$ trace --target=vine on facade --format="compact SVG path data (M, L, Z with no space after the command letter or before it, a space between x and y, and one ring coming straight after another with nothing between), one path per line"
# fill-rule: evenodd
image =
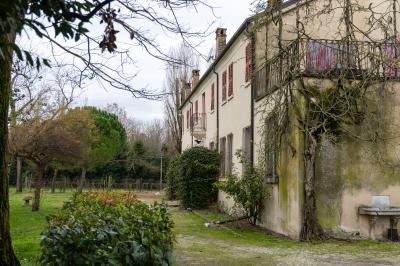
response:
M344 136L371 143L382 143L395 137L395 130L389 134L378 127L376 121L383 120L382 112L370 109L373 102L380 101L375 97L379 88L389 91L391 80L400 80L400 69L397 55L400 51L398 43L397 28L398 0L379 1L379 5L392 2L384 12L376 12L378 3L372 3L367 7L360 5L356 0L322 0L318 1L297 1L295 9L296 23L290 30L285 18L283 1L268 1L270 5L265 5L266 1L260 1L258 8L265 8L254 24L254 33L266 25L264 63L256 69L254 76L256 86L259 79L266 78L265 89L259 98L263 100L263 107L259 110L265 118L276 117L274 131L278 138L265 138L270 128L262 127L261 132L265 139L261 148L262 154L267 154L262 147L275 147L278 157L284 146L290 148L294 157L298 151L292 142L291 133L295 129L302 133L304 144L302 156L304 164L304 199L302 228L300 236L302 240L316 240L325 238L324 232L318 221L315 188L315 165L317 149L323 139L336 143ZM338 31L330 33L336 40L313 39L315 32L308 32L307 25L314 24L324 17L334 19L339 23ZM363 27L353 19L362 13L367 27ZM325 55L322 61L318 57L317 51L322 51ZM375 39L377 35L384 36L382 40ZM268 144L268 139L279 145ZM261 156L261 161L266 160L265 156ZM295 36L289 41L288 36ZM364 130L356 130L361 126Z

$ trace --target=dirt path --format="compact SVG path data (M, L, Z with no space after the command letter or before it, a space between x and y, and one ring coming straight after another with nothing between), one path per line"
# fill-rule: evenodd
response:
M330 241L312 244L308 243L302 243L269 235L261 230L255 230L251 228L237 228L233 227L207 228L203 225L206 221L227 219L227 216L210 211L201 211L191 212L182 210L178 208L169 208L175 223L176 243L174 255L177 265L219 265L223 266L246 265L271 265L330 266L343 265L347 266L382 265L400 265L400 243L379 243L372 241L349 242ZM156 201L161 202L164 195L153 192L139 192L138 198L149 203Z
M270 247L262 247L250 245L243 245L233 244L227 241L195 237L182 235L178 235L177 240L178 240L176 256L177 265L311 265L324 265L328 266L335 265L353 265L357 266L366 265L400 265L400 255L393 255L389 252L367 253L360 253L356 254L352 253L342 254L338 253L330 254L323 252L293 249L289 249Z

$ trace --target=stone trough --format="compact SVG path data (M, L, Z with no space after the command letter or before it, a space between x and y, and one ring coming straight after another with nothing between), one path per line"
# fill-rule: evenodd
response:
M379 217L389 217L390 221L390 227L388 230L388 239L392 241L399 241L398 228L397 230L398 223L400 219L400 207L396 207L390 206L390 196L372 196L372 206L365 206L359 207L358 211L360 215L364 215L369 217L370 232L375 225Z

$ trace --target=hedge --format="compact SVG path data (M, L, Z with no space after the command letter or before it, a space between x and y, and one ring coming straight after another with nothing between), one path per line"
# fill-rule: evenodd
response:
M172 231L173 223L170 216L165 207L155 204L151 206L139 201L131 193L119 193L104 192L100 193L86 193L79 195L75 195L72 201L66 203L60 213L47 217L48 225L46 230L42 233L41 246L42 255L38 258L41 265L170 265L172 261L172 254L174 238Z
M189 208L200 209L209 207L212 203L216 201L217 196L217 192L212 185L216 182L219 171L219 156L217 152L203 147L193 147L183 152L179 159L179 166L177 180L176 179L177 187L177 196L184 208Z
M180 162L180 158L179 156L170 162L167 172L166 177L167 189L166 187L167 197L170 200L176 200L177 198L177 181L179 177Z

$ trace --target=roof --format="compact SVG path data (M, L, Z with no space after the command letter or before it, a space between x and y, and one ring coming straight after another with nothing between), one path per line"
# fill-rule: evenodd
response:
M241 34L246 30L248 25L254 20L257 15L258 14L255 15L248 18L243 22L235 33L226 45L222 52L221 52L212 64L208 67L207 71L203 74L201 78L197 84L196 87L192 88L192 90L188 97L183 101L180 107L181 108L186 104L193 95L198 89L204 81L222 59L227 52ZM290 6L302 0L289 0L285 2L284 2L282 7L285 8Z

